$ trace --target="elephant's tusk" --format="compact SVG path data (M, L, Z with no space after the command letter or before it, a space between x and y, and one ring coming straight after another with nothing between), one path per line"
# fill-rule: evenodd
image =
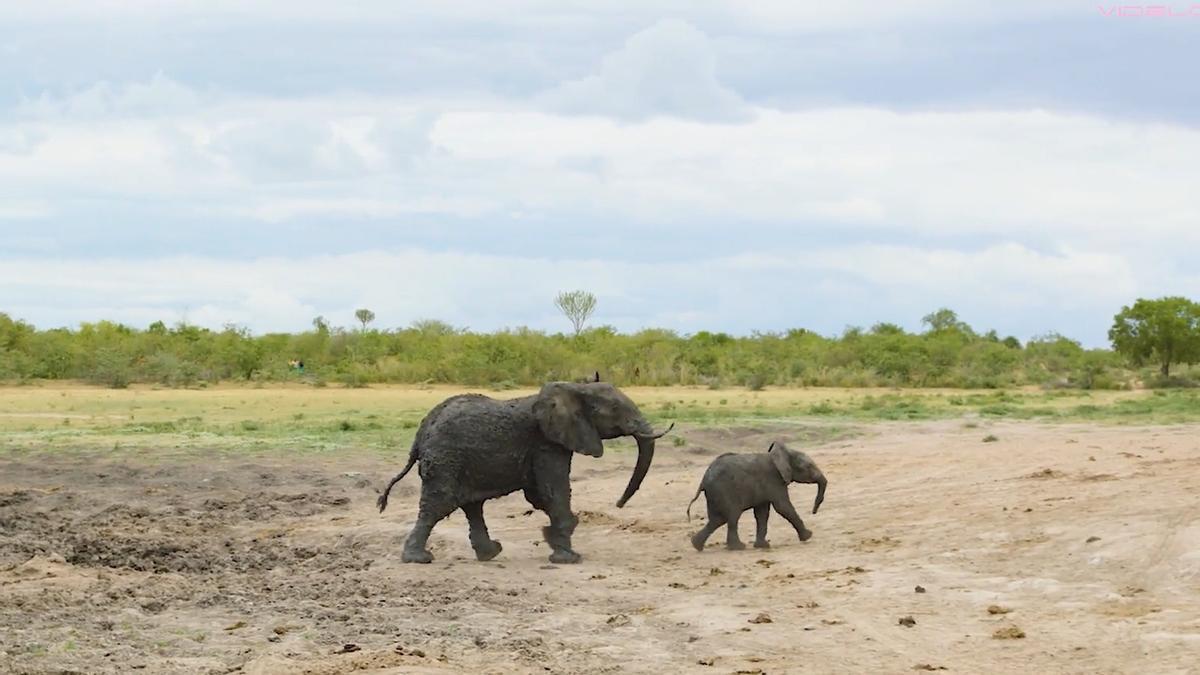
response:
M652 440L656 440L662 437L668 433L673 429L675 423L673 421L665 430L655 435L644 437Z

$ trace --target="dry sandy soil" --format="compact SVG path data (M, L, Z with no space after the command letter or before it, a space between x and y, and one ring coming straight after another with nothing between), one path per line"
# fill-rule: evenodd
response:
M372 507L377 490L403 463L365 455L291 461L281 457L205 461L122 459L68 453L0 458L0 672L422 673L825 672L1194 672L1200 650L1200 454L1195 427L1129 428L1000 424L967 429L961 421L865 426L861 435L808 447L831 481L822 513L804 518L816 536L801 544L779 516L771 517L772 550L724 551L721 530L702 554L691 549L684 510L709 459L723 450L762 451L771 438L800 439L805 427L684 431L688 446L665 444L642 491L622 510L612 506L628 476L632 453L575 460L576 549L585 555L580 566L548 566L539 530L545 519L516 495L489 503L489 525L506 550L493 563L474 562L461 513L440 524L431 541L437 560L429 566L400 564L400 543L413 514L419 482L415 474L399 485L382 517ZM803 514L811 510L812 486L792 486L793 498ZM744 539L753 531L751 513L741 521Z

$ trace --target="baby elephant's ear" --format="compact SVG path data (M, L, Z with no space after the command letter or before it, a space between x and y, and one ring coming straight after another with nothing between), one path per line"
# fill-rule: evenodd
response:
M768 453L771 457L776 468L785 483L792 483L792 470L787 450L781 443L772 443Z

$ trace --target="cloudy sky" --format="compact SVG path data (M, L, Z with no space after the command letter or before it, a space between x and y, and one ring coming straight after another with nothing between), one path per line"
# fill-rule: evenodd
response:
M142 326L159 319L213 326L234 322L258 331L306 329L316 314L348 326L355 307L373 308L383 329L433 317L480 331L522 325L552 330L568 328L551 303L556 291L583 287L599 296L595 321L630 331L647 326L742 333L802 326L826 333L887 320L918 330L922 314L948 305L974 326L1024 338L1053 330L1101 346L1114 311L1139 296L1200 295L1200 92L1194 69L1200 50L1200 17L1121 17L1083 0L756 2L558 0L329 3L313 1L16 0L0 7L0 311L47 328L106 318Z

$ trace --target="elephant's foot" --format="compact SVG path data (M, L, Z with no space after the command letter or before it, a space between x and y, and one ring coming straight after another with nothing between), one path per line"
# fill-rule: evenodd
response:
M736 541L734 542L728 542L726 546L728 550L733 551L740 551L746 549L745 544L740 541Z
M761 540L754 543L754 548L759 549L770 549L770 543L766 540Z
M697 551L702 552L704 548L706 538L700 536L700 532L691 537L691 544Z
M495 540L490 540L489 545L484 547L476 548L475 552L477 560L483 562L489 561L496 557L502 550L502 546L500 542Z
M556 564L575 564L581 562L582 556L574 551L566 550L555 550L549 557L549 562Z
M412 551L405 549L402 555L402 562L407 563L413 563L428 564L433 561L433 557L430 551L426 550L420 550Z
M798 533L799 540L802 542L806 541L812 538L813 534L811 530L806 529Z

